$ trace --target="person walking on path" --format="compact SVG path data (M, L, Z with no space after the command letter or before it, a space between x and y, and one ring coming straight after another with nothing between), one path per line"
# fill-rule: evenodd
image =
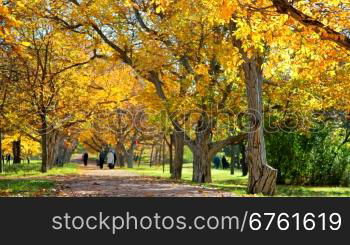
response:
M83 158L84 166L87 166L88 162L88 160L89 156L87 152L86 151L83 155Z
M109 169L114 169L115 165L115 161L114 154L112 151L113 150L110 150L107 155L107 162Z

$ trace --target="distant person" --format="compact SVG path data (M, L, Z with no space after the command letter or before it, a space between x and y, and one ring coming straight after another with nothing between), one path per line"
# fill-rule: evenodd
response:
M8 153L6 156L6 164L8 164L9 166L11 159L11 154Z
M110 169L114 169L115 165L115 154L110 150L107 155L107 164L109 168Z
M213 159L214 167L217 169L219 169L221 164L221 160L220 160L219 156L215 156Z
M89 156L87 152L86 151L83 155L83 158L84 166L87 166L88 162L88 160Z
M105 161L105 152L103 151L101 151L99 155L99 163L100 169L103 169L103 165Z
M222 164L223 169L227 169L231 166L230 165L227 160L225 156L223 156L221 161L222 163Z

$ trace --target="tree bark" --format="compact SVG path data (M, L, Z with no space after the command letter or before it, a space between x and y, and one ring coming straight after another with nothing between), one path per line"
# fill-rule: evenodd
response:
M41 171L42 173L46 173L47 171L47 163L48 159L47 146L47 124L45 118L42 118L42 123L41 130L40 135L41 133L41 148L42 152L41 156L42 160Z
M246 151L245 144L243 143L240 144L240 149L242 157L240 160L240 163L242 172L242 176L246 176L248 173L248 167L246 157Z
M20 164L21 162L21 140L15 140L17 141L13 141L12 145L13 155L13 164Z
M170 174L174 173L173 172L173 140L174 142L173 138L173 134L170 134L170 141L168 146L169 148L169 166Z
M327 40L331 41L344 48L350 51L350 38L346 33L342 32L338 32L314 18L305 14L301 11L295 8L292 2L285 0L272 0L273 5L275 6L278 13L284 14L288 15L302 24L314 30L319 35L322 40Z
M150 166L151 167L152 167L153 161L153 155L154 149L154 145L152 145L150 156L150 164L149 162Z
M265 143L263 131L263 109L262 82L263 82L261 65L263 60L259 57L253 57L251 58L245 57L245 63L243 63L243 69L245 77L249 111L250 117L250 132L248 133L248 137L247 160L249 172L248 189L248 193L254 194L257 193L262 193L268 195L274 195L276 188L277 170L271 167L267 164L266 155Z
M58 135L58 138L57 136L55 146L57 146L56 151L55 153L54 151L53 162L54 164L59 166L63 166L66 163L70 162L72 154L76 148L78 144L78 141L76 140L72 140L70 141L68 137L64 135ZM67 145L67 140L69 143L69 145Z
M134 156L133 152L130 153L129 151L127 155L126 154L127 166L129 168L133 168Z
M211 158L213 157L209 152L209 147L210 133L208 129L203 129L205 130L197 131L196 136L195 143L193 149L193 174L192 181L196 183L209 183L212 181L211 174Z
M134 152L136 144L134 138L131 143L131 145L127 152L126 153L127 163L127 167L129 168L133 168L134 162Z
M141 161L144 150L144 148L142 148L139 156L138 163L138 168L140 165Z
M63 160L59 158L59 155L60 149L64 148L64 144L65 138L58 130L51 130L53 131L47 133L47 166L50 170L54 165L60 165L62 161Z
M174 155L174 158L172 167L171 178L174 179L181 179L182 175L183 160L184 148L184 134L181 132L174 131L173 134Z
M116 162L118 166L123 167L125 166L125 150L124 146L122 142L118 142L116 146Z
M153 158L154 156L153 162L155 165L159 165L159 148L157 145L155 148L155 152Z
M242 134L234 136L231 136L223 140L215 142L211 142L210 135L211 137L211 128L209 125L210 119L208 120L203 116L199 125L202 125L197 130L196 135L196 139L191 144L190 148L193 154L193 176L192 180L197 183L210 183L212 179L211 178L211 161L216 154L226 146L232 144L238 144L248 136L246 134Z
M63 163L69 163L71 160L73 152L74 152L78 145L78 141L76 140L74 140L70 143L72 144L68 147L69 148L65 147L65 151L63 156L62 158L64 159Z
M160 145L159 148L158 152L158 156L157 161L159 166L161 164L162 154L162 145Z
M231 175L234 175L234 171L237 155L235 153L234 145L231 145L230 148L230 153L231 157L230 162L230 171Z

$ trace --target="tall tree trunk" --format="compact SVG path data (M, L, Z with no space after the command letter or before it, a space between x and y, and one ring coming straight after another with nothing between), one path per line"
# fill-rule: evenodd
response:
M125 150L124 146L122 142L118 142L116 146L116 162L119 167L124 167L125 165Z
M47 146L47 124L45 118L42 118L42 123L40 132L41 136L41 149L42 151L41 156L42 160L41 171L42 173L46 173L47 171L47 163L48 159Z
M230 162L230 171L231 175L234 175L234 170L237 156L235 152L234 145L231 145L229 149L230 149L230 153L231 157Z
M154 146L152 143L152 146L150 156L150 163L149 161L150 167L151 167L153 163L153 158Z
M129 168L133 168L134 162L134 152L136 144L135 140L132 140L131 145L127 152L126 153L127 163L127 167Z
M153 162L155 165L159 165L159 147L157 146L155 146L155 152L153 157L154 159L153 158Z
M52 159L48 161L55 165L62 166L66 163L70 162L73 151L75 150L78 144L78 141L76 140L69 141L70 144L67 145L68 137L62 134L58 133L57 134L55 140L55 141L50 143L48 148L52 150L48 150L50 156L47 158ZM51 165L49 162L49 166Z
M129 168L133 168L134 156L133 152L129 152L126 154L127 166Z
M169 166L170 174L174 173L173 172L173 134L171 134L170 137L170 141L168 146L169 148Z
M20 164L21 162L21 140L19 139L20 140L13 141L12 145L13 155L13 163L16 164Z
M139 156L138 163L138 168L140 165L141 161L144 150L144 148L142 148Z
M72 155L75 150L76 149L78 145L78 141L76 140L72 140L72 141L68 147L66 146L64 146L64 153L62 154L63 164L65 163L69 163L71 160Z
M242 176L246 176L248 173L248 168L246 156L246 151L245 144L242 142L240 145L240 149L242 157L240 160L240 163L242 171Z
M50 170L54 165L60 165L62 160L62 159L59 158L59 153L60 149L64 147L64 143L65 137L60 132L56 130L52 130L52 131L47 133L47 166Z
M262 193L268 195L274 195L276 188L277 170L271 167L267 164L266 155L265 143L263 131L263 107L262 84L263 80L261 67L262 63L261 57L254 57L250 58L246 57L245 63L243 63L243 67L245 78L248 101L249 112L251 117L250 121L250 131L248 134L248 140L247 157L249 172L248 193Z
M162 145L160 145L159 148L158 155L158 159L157 160L159 166L161 164L162 152Z
M182 175L183 160L184 148L184 136L183 132L180 132L174 131L173 136L174 154L174 158L172 167L171 178L174 179L181 179Z
M211 174L211 157L209 153L210 148L209 150L210 133L208 129L204 129L204 130L199 131L196 133L196 137L194 146L192 150L193 154L193 176L192 181L198 183L209 183L212 181Z

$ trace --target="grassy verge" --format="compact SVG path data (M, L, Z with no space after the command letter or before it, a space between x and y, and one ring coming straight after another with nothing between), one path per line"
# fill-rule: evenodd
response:
M320 187L302 186L298 186L278 185L278 192L276 196L283 197L287 197L291 196L296 197L350 197L350 187ZM231 175L229 170L222 170L212 169L212 178L213 182L208 184L203 184L202 186L219 189L220 190L231 192L236 195L241 196L245 196L246 194L247 177L242 177L241 171L238 169L235 170L235 175ZM141 165L132 169L127 170L130 171L140 174L140 175L157 177L166 178L170 177L168 165L165 168L164 174L162 166L156 166L150 167L145 165ZM185 164L183 170L183 174L182 181L189 184L198 185L191 182L192 174L192 168L191 164Z
M33 161L29 164L20 164L5 166L5 170L4 173L0 174L0 196L43 196L50 195L55 186L55 182L51 180L44 179L40 179L40 177L51 176L59 176L73 174L77 173L77 164L66 164L62 167L55 167L51 169L46 173L40 173L41 161ZM26 178L29 177L30 179Z
M5 165L5 168L4 173L0 174L0 177L9 177L13 178L18 177L26 177L30 176L37 177L43 176L62 175L73 174L77 173L77 165L75 164L66 164L62 167L55 167L51 169L46 173L42 173L40 172L41 166L41 161L33 161L29 164L24 163L20 164Z
M48 180L39 180L19 179L3 179L5 180L0 180L0 196L15 196L22 197L41 196L45 196L50 195L50 194L55 186L55 182Z

